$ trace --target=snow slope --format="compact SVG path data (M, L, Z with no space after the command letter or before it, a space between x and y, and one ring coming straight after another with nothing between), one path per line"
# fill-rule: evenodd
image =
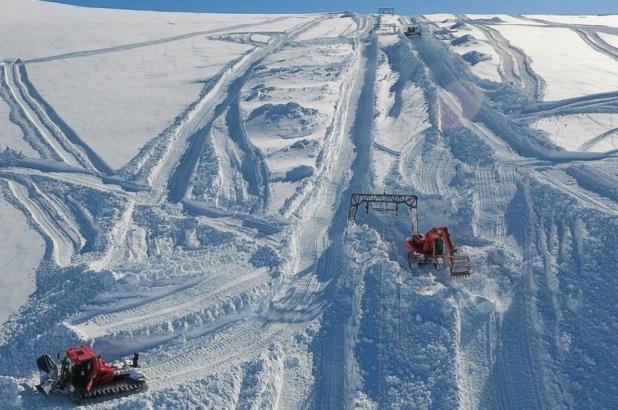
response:
M26 301L28 297L35 289L35 271L43 258L44 250L44 243L34 230L28 226L28 222L22 213L3 198L0 198L0 227L3 234L0 246L0 258L3 262L0 273L0 323L5 322L9 316Z
M495 27L502 35L516 47L524 50L530 57L532 61L531 67L540 74L546 81L545 100L557 100L589 94L600 93L615 90L618 86L618 60L604 54L586 46L585 42L573 31L567 28L528 27L499 25ZM574 58L573 50L577 50L577 59ZM547 52L548 48L552 50L551 54Z
M618 205L616 52L607 37L618 33L611 16L585 26L579 17L447 15L379 17L349 13L274 16L140 12L81 8L42 2L8 0L0 20L2 67L0 122L0 152L0 225L3 235L0 256L0 408L71 408L66 396L45 397L36 391L36 356L87 343L111 361L139 350L149 390L90 403L89 408L250 409L611 408L618 399L614 293ZM353 192L393 192L418 194L420 230L447 225L461 251L471 256L473 275L459 281L432 267L410 270L401 243L410 231L408 213L387 214L358 212L356 224L348 221L349 197ZM400 28L420 24L422 36L404 37ZM379 20L397 28L376 28ZM565 63L578 60L577 71Z

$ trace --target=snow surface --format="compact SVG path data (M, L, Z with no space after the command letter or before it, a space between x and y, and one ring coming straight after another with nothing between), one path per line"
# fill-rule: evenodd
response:
M535 127L548 133L555 144L571 151L578 151L603 152L618 149L618 114L576 114L556 117L547 117L537 120L534 124Z
M618 86L618 61L587 46L585 42L574 32L567 28L528 27L505 25L494 26L507 40L530 56L532 68L545 80L546 84L544 99L550 101L616 90ZM546 50L553 50L549 54Z
M526 17L542 20L549 22L553 22L572 25L589 25L596 26L596 25L603 26L614 27L618 26L618 15L575 15L577 16L569 15L526 15Z
M0 324L4 323L11 314L24 303L35 288L35 271L42 259L45 249L42 239L28 224L27 220L22 213L0 196L0 237L0 259L3 263L0 267Z
M618 400L616 275L618 230L618 201L616 52L606 35L616 35L616 25L572 25L527 17L465 15L383 16L342 13L273 16L144 12L90 9L41 2L5 0L0 21L2 68L0 126L0 176L1 277L0 408L71 408L67 396L45 397L36 391L36 356L87 343L111 361L139 351L149 390L93 402L89 409L164 408L260 409L333 408L393 409L476 408L612 408ZM351 192L411 193L418 196L419 231L447 225L460 252L470 256L473 274L459 281L434 267L410 268L401 243L410 232L410 214L401 207L396 214L361 211L349 222L348 207ZM423 36L404 37L400 29L418 23ZM379 18L398 29L375 29Z
M466 17L473 19L488 20L486 21L501 24L515 24L538 25L542 25L542 22L537 22L524 19L518 16L509 15L505 14L495 14L490 15L482 14L466 14Z
M618 34L617 34L598 33L601 38L606 42L612 46L618 48Z
M2 130L0 134L0 150L8 147L32 157L36 157L37 155L36 151L23 139L23 134L17 125L10 120L10 109L7 104L0 102L0 130Z
M171 119L180 114L186 106L199 97L203 87L228 64L249 51L251 47L242 44L207 40L203 38L192 38L133 50L75 59L51 61L45 64L34 64L29 70L30 79L41 95L75 131L94 150L114 169L119 169L135 156L143 145L165 129ZM102 73L94 79L92 73Z

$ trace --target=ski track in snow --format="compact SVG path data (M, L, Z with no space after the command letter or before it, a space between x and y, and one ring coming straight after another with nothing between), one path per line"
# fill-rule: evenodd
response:
M48 252L37 273L37 289L25 305L4 324L0 340L0 386L23 385L18 404L26 408L44 408L50 403L31 389L34 355L66 348L66 344L90 343L110 360L140 350L150 389L145 393L93 403L94 408L156 407L185 408L201 403L214 408L580 408L616 402L618 394L612 375L618 363L595 353L596 333L614 331L599 318L593 292L616 283L607 273L618 261L613 253L618 211L616 151L593 153L588 151L617 133L614 127L584 142L575 153L558 149L529 124L542 116L618 112L618 91L547 102L542 101L545 80L532 70L530 58L493 28L497 21L452 14L453 23L470 25L482 31L499 56L500 87L475 77L463 58L449 51L442 23L420 17L421 37L376 31L377 17L348 14L315 15L283 32L268 31L268 25L290 17L281 17L130 44L19 61L3 60L0 94L11 110L11 119L42 158L29 158L8 150L0 154L0 188L45 240ZM227 65L178 116L123 169L114 172L53 110L27 79L26 65L114 52L206 35L217 40L243 42L253 48ZM358 226L347 226L349 194L368 191L412 192L418 195L420 228L448 225L460 247L471 256L474 272L467 280L454 281L437 272L411 273L401 254L400 239L409 233L405 214L390 218L363 214ZM245 125L250 118L243 105L255 97L266 106L296 102L309 113L320 100L310 86L284 83L290 73L336 90L320 133L306 139L293 134L283 151L307 159L313 173L296 181L275 178L268 166L270 158ZM618 33L618 28L555 23L520 16L521 22L573 29L592 49L618 59L618 50L600 38L598 33ZM374 141L378 130L404 130L406 108L426 117L415 131ZM413 84L425 104L408 102L402 95ZM297 47L305 52L287 67L277 66ZM325 70L319 55L340 56ZM336 18L347 17L346 29L336 33ZM0 390L0 406L16 398ZM386 78L394 82L386 93L379 87ZM410 18L393 17L393 24L410 24ZM617 312L609 307L607 323L613 323ZM302 41L300 33L325 35ZM603 359L608 370L591 371ZM598 348L611 352L611 339ZM588 388L588 379L605 392ZM265 31L238 31L257 26ZM279 116L292 119L292 110Z

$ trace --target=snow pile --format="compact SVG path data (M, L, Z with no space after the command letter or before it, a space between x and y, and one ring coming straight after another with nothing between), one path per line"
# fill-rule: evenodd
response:
M298 138L310 135L319 127L318 123L319 119L317 110L309 108L305 108L294 102L287 102L289 103L274 105L269 103L257 108L251 112L247 119L247 130L251 135L251 131L262 130L269 134L285 139L290 138ZM261 148L266 151L268 147L263 145Z

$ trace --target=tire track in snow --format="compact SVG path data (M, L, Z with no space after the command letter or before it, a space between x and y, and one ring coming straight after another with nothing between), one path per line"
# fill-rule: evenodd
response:
M243 57L232 67L227 68L211 91L195 102L178 125L172 132L171 142L149 178L153 187L154 201L160 202L167 191L168 199L172 202L178 202L183 199L189 181L189 177L194 168L205 138L214 119L226 106L225 102L229 102L235 88L239 89L245 77L256 62L260 61L282 44L285 36L281 35L274 39L265 47L256 49Z
M55 160L61 160L40 134L38 130L33 125L15 98L13 91L7 81L8 75L5 62L0 63L0 97L6 102L10 109L9 119L21 130L24 140L38 153L41 158L49 158Z
M249 192L259 198L261 203L253 208L251 212L265 212L268 208L270 196L269 177L270 173L268 170L266 161L260 150L253 145L250 141L245 128L245 123L241 114L239 93L237 93L230 105L226 119L230 137L241 149L245 155L241 169L244 180L248 182L250 188Z
M228 273L211 274L204 280L189 287L149 302L144 302L135 307L111 313L94 316L87 321L76 326L83 332L91 337L99 337L105 335L111 335L121 332L131 332L151 326L167 322L202 312L208 313L208 309L219 305L235 295L245 295L266 285L270 276L266 270L262 268L247 274L236 275L234 278L230 278Z
M268 203L268 172L263 158L255 148L250 145L241 123L240 112L235 117L233 104L238 98L242 87L257 65L268 56L283 46L288 39L292 39L304 31L321 21L324 17L319 17L306 23L301 23L285 33L272 37L270 42L246 55L234 66L225 71L213 89L188 112L186 121L176 130L174 139L181 142L174 142L173 157L164 160L164 166L160 167L165 174L153 177L161 181L152 183L153 188L162 192L161 187L166 180L168 201L175 203L182 201L186 193L190 179L214 122L229 106L232 116L231 121L239 125L230 127L235 132L237 145L242 144L243 140L247 141L244 148L249 159L249 171L258 173L248 181L256 191L266 195L263 203ZM250 174L243 172L246 177Z
M198 31L141 42L127 44L103 48L72 52L51 56L35 58L24 60L24 64L30 64L47 62L57 60L84 57L107 53L123 51L171 42L187 39L194 37L234 30L249 27L265 25L288 19L288 16L272 18L260 22L240 24L215 29Z
M128 200L125 208L119 220L113 226L108 236L109 238L109 244L102 256L98 259L89 263L89 268L94 271L101 271L109 266L120 257L124 250L123 248L126 243L126 239L130 228L136 204L136 200L133 198Z
M522 126L516 126L513 120L491 105L482 92L467 76L467 71L458 69L462 63L448 52L445 45L438 39L423 35L420 39L411 39L420 55L432 73L436 84L452 94L464 111L464 115L474 122L480 122L495 135L500 137L515 152L520 156L545 160L555 163L578 161L594 161L611 156L614 152L601 153L579 152L571 152L552 149L543 145L544 138L538 135L538 131Z
M30 214L30 219L35 223L35 227L39 229L41 233L47 237L51 243L53 259L56 264L61 267L68 266L71 262L72 256L74 252L74 245L70 238L56 224L53 217L48 214L47 210L38 204L36 200L32 198L30 189L24 184L28 182L22 182L13 179L7 180L10 190L13 195L27 210Z
M97 191L104 192L125 198L129 198L130 194L119 185L112 183L106 183L96 176L89 174L74 172L61 172L42 169L42 170L26 167L11 167L0 170L0 175L9 177L12 175L19 175L26 176L30 178L34 177L43 178L74 185L79 185Z
M254 357L256 353L265 349L278 339L287 337L293 333L297 327L303 327L306 311L312 309L295 306L299 309L283 322L281 316L268 314L273 307L265 305L259 317L250 315L232 323L226 323L220 331L210 330L209 336L191 341L188 347L179 347L179 355L168 361L153 364L152 369L153 373L162 375L169 374L160 380L156 380L152 383L157 389L206 375L221 369L226 369L236 364L241 364ZM328 167L325 162L325 181L320 185L321 189L334 189L328 196L336 202L341 189L335 182L331 184L328 176L331 171L344 178L344 170L333 163ZM333 129L336 144L332 148L337 152L345 134ZM341 108L344 112L339 120L343 122L337 126L347 127L346 119L348 106L343 100ZM313 226L311 232L315 230L319 232L328 227L328 218L324 218L324 224L319 227ZM293 300L303 303L315 303L312 297ZM309 287L313 289L313 284L320 282L311 280L316 275L312 275L307 278ZM330 201L326 204L322 199L314 198L319 201L319 205L330 208ZM336 162L340 157L334 153L328 158ZM303 236L307 235L313 238L310 232L303 232ZM284 293L287 287L283 286L279 289ZM191 355L192 361L186 357ZM345 211L341 214L345 217ZM223 361L222 357L228 358ZM332 198L333 193L336 197Z
M563 114L570 114L586 112L618 112L618 91L613 91L609 92L592 94L555 101L543 102L534 102L517 107L512 107L508 110L512 113L517 113L519 119L525 119L530 117L543 116L549 116Z
M573 29L579 37L593 49L617 61L618 61L618 48L612 46L606 42L595 32L591 30L582 29L578 28L573 28Z
M26 100L30 95L26 92L26 87L21 86L20 76L16 63L11 61L3 61L4 82L8 88L13 101L17 104L20 111L31 125L43 144L49 148L54 159L58 159L67 164L72 165L77 165L76 161L64 149L45 125L34 107L34 104L30 103Z
M187 345L177 347L179 353L172 358L149 366L144 369L149 378L149 388L156 390L166 389L193 380L200 379L206 375L225 371L232 367L242 365L256 357L260 352L265 351L274 343L290 334L294 329L294 325L284 324L276 324L268 325L258 320L242 318L238 321L234 322L226 330L225 325L221 332L210 331L213 335L203 337Z
M601 142L607 138L612 137L613 135L618 133L618 128L614 128L612 129L607 131L597 136L592 138L581 145L578 149L580 151L588 151L595 145L600 142Z
M618 209L616 207L614 202L608 203L604 200L598 197L591 195L579 185L575 182L570 182L570 178L561 170L546 169L541 171L532 171L532 174L539 182L547 184L551 186L558 191L565 193L577 199L581 204L585 204L586 206L600 211L609 215L618 216Z
M316 408L338 408L350 398L346 389L347 375L355 363L346 363L347 351L346 330L342 323L346 323L351 319L353 306L350 300L343 295L337 295L344 290L338 288L334 275L344 274L346 268L343 264L343 238L347 220L347 201L340 201L334 214L328 234L330 244L317 261L316 275L321 282L331 282L325 291L327 299L334 301L325 313L322 330L316 338L315 350ZM378 45L375 37L372 33L363 48L364 69L361 89L350 133L356 155L351 168L353 173L348 187L339 197L346 198L351 192L362 191L369 185L370 158L371 144L373 140L374 82L376 78Z
M506 83L512 81L519 83L523 89L527 91L531 98L535 100L542 100L544 81L539 75L535 73L531 67L529 57L520 49L514 46L496 30L486 25L476 23L464 17L462 21L475 27L482 31L487 37L494 48L500 54L502 71Z
M21 95L25 98L28 105L33 110L33 116L37 116L45 126L49 134L62 149L74 158L82 166L88 170L108 175L112 175L114 172L110 166L87 144L79 137L76 133L58 114L50 105L38 92L30 81L23 63L18 63L14 65L14 74L15 82L19 87Z
M241 172L250 186L253 195L266 194L263 199L266 203L268 199L267 172L261 157L250 144L246 135L240 114L239 101L239 93L247 79L252 73L254 67L262 61L268 54L265 53L262 57L253 61L243 74L233 81L226 90L225 98L215 107L207 123L189 138L186 150L180 159L178 165L170 177L168 184L168 200L173 203L181 202L185 196L190 180L211 130L214 121L227 110L226 122L232 139L245 155L247 162L241 165ZM283 38L279 37L276 41L279 45L283 44ZM262 175L263 171L267 175Z

